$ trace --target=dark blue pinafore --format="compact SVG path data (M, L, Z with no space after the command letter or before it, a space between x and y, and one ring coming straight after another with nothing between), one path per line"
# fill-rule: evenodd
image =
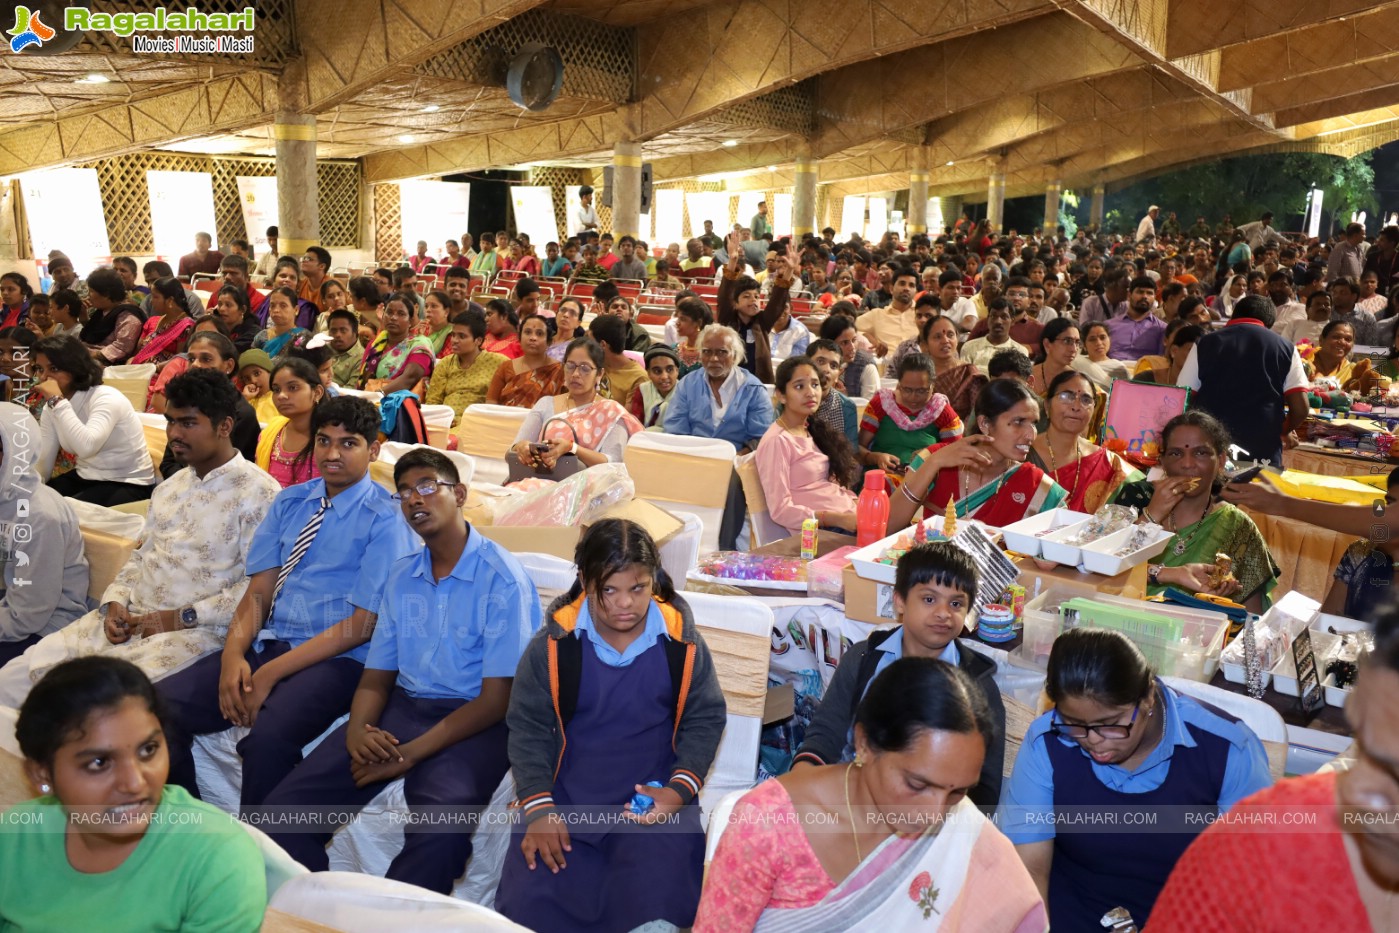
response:
M598 822L569 823L572 851L564 854L568 866L555 875L542 865L529 872L519 851L525 828L516 826L497 895L496 909L514 921L542 933L585 930L600 933L624 933L653 920L665 920L683 928L692 925L700 896L705 842L696 803L684 807L669 825L639 826L614 819L631 798L634 785L654 780L664 785L673 773L674 693L662 638L625 668L613 668L598 660L583 631L582 665L577 709L566 729L566 748L553 791L555 803L565 813L579 813Z
M1126 907L1139 927L1144 926L1156 899L1179 857L1217 812L1230 746L1228 740L1187 722L1185 727L1198 744L1194 747L1176 746L1169 761L1167 778L1160 787L1146 793L1122 793L1106 787L1093 772L1093 762L1077 744L1067 745L1052 735L1045 740L1053 770L1054 804L1057 822L1049 891L1050 919L1053 929L1068 931L1101 930L1100 918L1113 907ZM1153 825L1141 825L1136 814L1152 813ZM1216 714L1233 719L1211 707Z

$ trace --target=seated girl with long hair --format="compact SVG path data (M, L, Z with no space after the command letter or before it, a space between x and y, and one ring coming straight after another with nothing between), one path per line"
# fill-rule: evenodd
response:
M825 527L854 533L856 495L852 491L861 476L854 453L844 436L813 416L822 398L822 382L816 366L807 356L787 358L776 370L775 384L779 407L777 419L761 438L754 457L771 518L794 534L800 531L803 521L814 516Z

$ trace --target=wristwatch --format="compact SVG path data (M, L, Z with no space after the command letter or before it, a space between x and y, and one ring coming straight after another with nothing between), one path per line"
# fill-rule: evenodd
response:
M1159 577L1164 565L1156 564L1148 564L1147 574L1150 585L1159 585Z
M196 627L198 623L197 611L192 607L186 607L180 611L179 616L181 622L184 628L189 629Z

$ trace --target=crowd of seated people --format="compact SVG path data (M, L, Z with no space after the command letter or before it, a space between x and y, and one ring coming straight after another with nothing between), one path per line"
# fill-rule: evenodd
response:
M1268 231L1163 232L1144 241L1085 230L1072 239L965 225L939 236L836 243L833 230L798 238L712 233L654 255L632 237L575 237L536 253L525 233L464 236L435 261L424 242L406 264L338 278L324 247L254 265L244 255L192 254L219 278L211 292L192 289L164 263L118 259L80 279L65 256L49 262L49 296L18 272L0 275L0 369L9 403L0 403L1 503L23 493L46 525L43 593L8 586L0 610L0 702L21 709L21 744L44 806L71 808L84 798L67 777L75 732L92 731L113 756L142 759L142 807L201 809L192 739L240 725L243 812L325 803L353 811L401 776L410 808L441 800L482 807L510 768L523 817L496 896L500 911L534 929L634 928L657 922L703 930L749 929L766 917L822 925L858 908L864 917L898 916L888 882L947 877L944 901L926 887L918 894L982 930L1085 925L1116 904L1144 920L1159 898L1174 911L1172 866L1194 863L1188 832L1134 860L1143 841L1044 831L1044 808L1098 805L1140 792L1225 810L1269 784L1256 736L1164 685L1125 639L1064 637L1055 646L1046 689L1055 709L1034 723L1001 794L1004 712L979 656L956 646L978 580L947 548L909 552L894 590L901 627L847 651L790 774L752 790L738 806L760 817L818 805L835 794L876 812L914 805L970 835L948 838L867 826L839 836L757 827L725 835L705 884L695 802L723 726L723 701L702 639L643 530L621 522L597 522L580 540L575 591L544 612L517 561L460 520L466 490L451 459L421 450L397 460L392 497L368 477L382 440L426 440L420 406L450 406L454 430L472 404L527 410L508 453L537 481L571 456L579 469L620 461L638 431L728 441L738 458L751 455L771 520L794 535L809 520L851 534L865 468L892 473L890 529L948 510L998 527L1053 508L1127 504L1174 536L1149 569L1151 593L1174 587L1267 609L1280 571L1258 526L1222 489L1231 442L1273 461L1299 438L1308 386L1346 387L1365 377L1355 346L1389 351L1373 372L1396 379L1396 228L1385 228L1356 268L1326 259L1354 230L1304 253ZM1191 409L1159 426L1162 470L1152 482L1101 443L1107 391L1127 379L1192 388ZM91 604L71 499L110 507L149 499L146 537L97 605ZM470 834L409 834L389 876L447 893L471 856ZM690 832L575 831L556 812L563 806L619 807L652 778L653 823L674 817ZM168 423L164 460L153 463L137 409L103 374L122 363L153 366L144 408ZM431 598L464 614L447 644L428 640L408 609ZM272 834L309 868L325 870L331 820L311 831ZM23 920L52 879L19 887L1 872L0 921ZM736 549L749 506L735 478L718 534L722 548ZM1366 573L1374 548L1338 567L1359 606L1378 606ZM98 862L69 861L76 875L113 870L141 839L130 832ZM666 878L640 892L615 872L618 864L651 864ZM197 907L165 892L147 906L195 920ZM224 886L231 918L266 894ZM665 677L674 664L692 665L678 704ZM351 718L303 761L300 752L346 713ZM1235 558L1228 581L1209 577L1216 552ZM1004 797L1009 816L993 826L977 815ZM609 695L630 697L627 741ZM504 274L509 288L478 292L479 276ZM1391 677L1382 658L1367 674L1379 692ZM1167 754L1190 735L1199 763ZM27 443L26 471L8 469ZM0 844L0 863L24 864Z

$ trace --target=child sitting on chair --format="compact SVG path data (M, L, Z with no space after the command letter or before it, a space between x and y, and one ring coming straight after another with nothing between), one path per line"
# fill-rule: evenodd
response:
M675 592L661 564L656 544L638 524L609 518L591 525L576 547L577 582L545 612L545 628L532 639L517 670L508 710L509 752L522 819L512 835L523 856L507 855L494 906L509 919L535 930L630 930L657 922L690 927L699 903L705 842L695 802L726 723L726 707L713 662L686 603Z
M994 810L999 800L1004 752L1005 713L999 690L993 680L995 664L969 648L959 647L957 640L978 591L977 570L970 556L950 542L936 542L915 547L899 558L893 596L899 627L877 633L846 651L825 693L794 760L794 765L823 765L853 760L853 726L855 711L873 678L900 657L936 657L962 669L985 693L994 726L979 781L968 796L985 813Z

